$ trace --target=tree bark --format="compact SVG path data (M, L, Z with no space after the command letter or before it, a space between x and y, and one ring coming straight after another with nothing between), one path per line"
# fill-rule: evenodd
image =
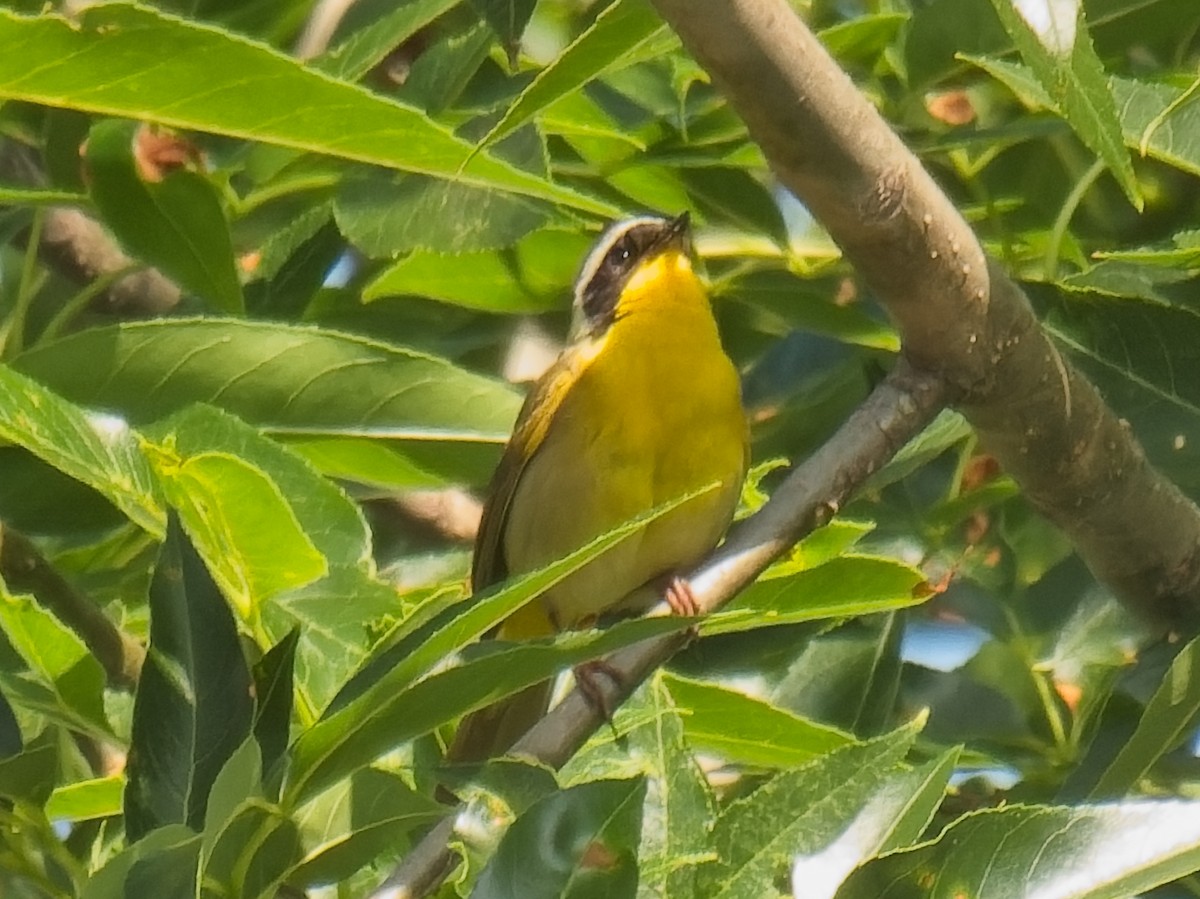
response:
M690 0L652 0L655 6L747 125L779 180L809 207L888 310L901 331L904 353L915 366L943 377L984 445L1017 481L1033 506L1064 530L1095 575L1123 601L1163 628L1191 632L1200 625L1200 510L1148 463L1136 438L1042 330L1023 292L997 265L989 262L974 234L946 196L784 0L729 0L697 6Z

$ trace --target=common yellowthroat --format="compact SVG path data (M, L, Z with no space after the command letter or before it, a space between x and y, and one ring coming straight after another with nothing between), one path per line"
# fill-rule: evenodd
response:
M598 615L620 609L645 585L657 586L700 560L717 543L732 518L747 466L748 432L736 369L723 350L706 293L692 266L688 213L675 218L639 217L613 224L598 240L582 266L574 290L574 325L571 343L530 391L491 485L475 547L471 583L475 591L557 560L633 517L715 482L720 485L678 507L554 586L503 623L496 636L505 640L531 639L592 622ZM552 684L546 681L470 715L462 722L448 756L452 761L477 761L505 751L546 711Z

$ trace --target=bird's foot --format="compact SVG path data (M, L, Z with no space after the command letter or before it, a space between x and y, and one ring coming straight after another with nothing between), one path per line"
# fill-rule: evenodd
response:
M695 617L701 614L702 610L689 582L680 576L672 576L668 581L664 591L664 599L675 614L684 617Z
M603 676L619 687L623 682L623 675L602 658L577 665L573 671L578 688L591 707L601 713L611 727L613 720L613 709L598 679Z

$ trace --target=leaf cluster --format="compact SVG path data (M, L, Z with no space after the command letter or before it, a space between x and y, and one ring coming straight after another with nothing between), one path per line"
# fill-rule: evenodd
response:
M483 486L520 405L519 385L567 329L570 281L590 242L611 216L689 209L723 337L742 374L756 462L740 515L761 507L787 466L823 440L878 379L900 349L897 334L816 222L778 188L746 130L647 2L359 1L315 47L306 2L156 4L104 3L74 13L17 1L0 5L0 738L0 893L22 897L369 895L444 812L439 783L468 799L455 833L464 864L442 896L1100 896L1193 894L1200 858L1193 734L1200 709L1197 645L1158 642L1107 594L950 411L873 478L865 493L701 626L696 643L644 686L561 772L508 760L459 771L441 762L453 725L471 710L620 647L682 626L649 618L520 645L478 640L538 593L667 511L661 508L540 571L468 599L469 518L446 523L419 500ZM1083 5L979 0L796 3L828 48L920 155L993 253L1027 284L1059 346L1093 376L1163 470L1195 497L1200 436L1196 276L1200 127L1193 101L1200 20L1191 0L1093 0Z

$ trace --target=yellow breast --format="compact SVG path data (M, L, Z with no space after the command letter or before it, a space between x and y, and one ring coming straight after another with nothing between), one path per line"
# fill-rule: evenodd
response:
M617 606L630 592L656 578L686 570L716 544L732 516L745 470L747 434L737 374L722 348L707 299L684 253L666 253L637 272L622 292L615 321L598 342L558 408L541 445L527 465L514 492L502 543L509 572L527 571L553 561L638 514L716 481L721 486L672 512L547 592L543 603L556 627L571 627Z

